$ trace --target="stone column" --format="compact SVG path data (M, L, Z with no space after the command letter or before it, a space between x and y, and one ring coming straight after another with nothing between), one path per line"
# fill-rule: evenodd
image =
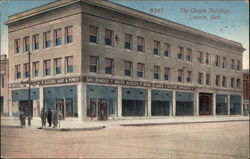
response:
M118 113L118 118L121 118L122 116L122 87L120 86L118 86L117 93L117 99L118 109L117 107L118 111L117 109Z
M39 99L40 109L40 113L43 108L44 106L45 108L44 101L44 91L43 87L39 87Z
M87 96L87 85L83 83L82 84L82 88L81 99L82 97L81 102L82 100L81 107L81 113L82 115L81 119L86 119L87 117L87 101L88 103L87 99L88 101Z
M230 95L227 95L227 106L228 110L227 108L228 114L229 116L230 114Z
M9 99L8 106L8 110L9 108L8 112L10 117L12 117L12 108L13 104L12 97L12 92L13 91L9 90L9 97L8 101Z
M244 110L243 105L244 99L242 94L241 99L241 115L244 115L244 111L243 113Z
M151 94L152 90L150 87L148 90L148 98L147 102L148 100L147 107L147 113L148 117L151 117L151 100L152 102L151 96L152 92Z
M199 116L199 92L194 92L194 114L195 116Z
M176 116L176 92L174 89L172 93L173 93L172 104L172 108L173 106L172 111L172 115L175 116Z
M78 114L78 119L81 120L83 119L83 103L85 99L84 100L83 93L83 83L81 82L82 83L78 83L77 86L77 100Z
M216 95L217 94L213 93L213 114L215 117L216 113Z

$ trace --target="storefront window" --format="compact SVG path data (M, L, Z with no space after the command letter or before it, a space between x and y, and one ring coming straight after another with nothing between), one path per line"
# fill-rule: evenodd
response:
M240 115L241 113L241 96L235 95L231 95L230 98L230 115Z
M176 92L176 116L188 116L193 115L194 110L193 105L193 93L185 92Z
M216 95L216 115L227 115L228 113L228 102L227 95Z
M152 116L169 116L172 112L172 93L168 91L157 90L153 90L151 94L152 99L151 106L151 110Z

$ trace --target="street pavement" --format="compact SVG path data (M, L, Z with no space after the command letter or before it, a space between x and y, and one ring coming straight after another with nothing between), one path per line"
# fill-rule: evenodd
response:
M9 127L1 127L1 157L4 158L140 158L154 158L189 159L247 159L249 156L249 123L247 120L243 121L213 122L204 122L202 123L196 122L185 124L178 122L181 124L169 124L138 126L119 126L120 124L131 123L139 124L138 119L129 122L113 121L117 124L109 124L113 122L97 122L93 121L93 123L101 123L100 126L109 123L105 129L82 131L46 131L38 129L33 126L25 128L16 128L14 125ZM164 119L149 119L149 122L154 123L159 120L159 123L163 123ZM143 118L141 123L146 122Z

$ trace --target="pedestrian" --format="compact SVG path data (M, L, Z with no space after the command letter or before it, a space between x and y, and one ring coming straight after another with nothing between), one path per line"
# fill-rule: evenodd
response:
M58 121L58 112L55 110L53 110L52 118L53 124L54 125L53 128L57 127Z
M47 116L47 120L49 124L49 127L51 127L52 119L52 112L50 108L49 108Z
M23 111L21 111L19 115L19 117L22 129L23 127L24 129L26 124L25 120L25 116Z
M47 114L45 110L45 108L43 108L41 112L41 115L42 127L45 127L46 126L46 122Z

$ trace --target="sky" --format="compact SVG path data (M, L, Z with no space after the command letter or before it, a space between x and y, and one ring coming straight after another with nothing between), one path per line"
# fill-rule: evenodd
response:
M165 19L191 27L196 29L216 35L241 43L246 50L243 54L243 68L245 69L249 68L249 3L244 0L233 0L229 1L215 0L189 0L183 1L179 0L175 1L167 0L157 0L153 1L147 0L110 0L111 2L123 5L127 7L131 8ZM7 26L3 23L8 20L8 16L49 3L54 0L5 0L0 2L0 10L1 32L1 54L8 52L8 41Z

